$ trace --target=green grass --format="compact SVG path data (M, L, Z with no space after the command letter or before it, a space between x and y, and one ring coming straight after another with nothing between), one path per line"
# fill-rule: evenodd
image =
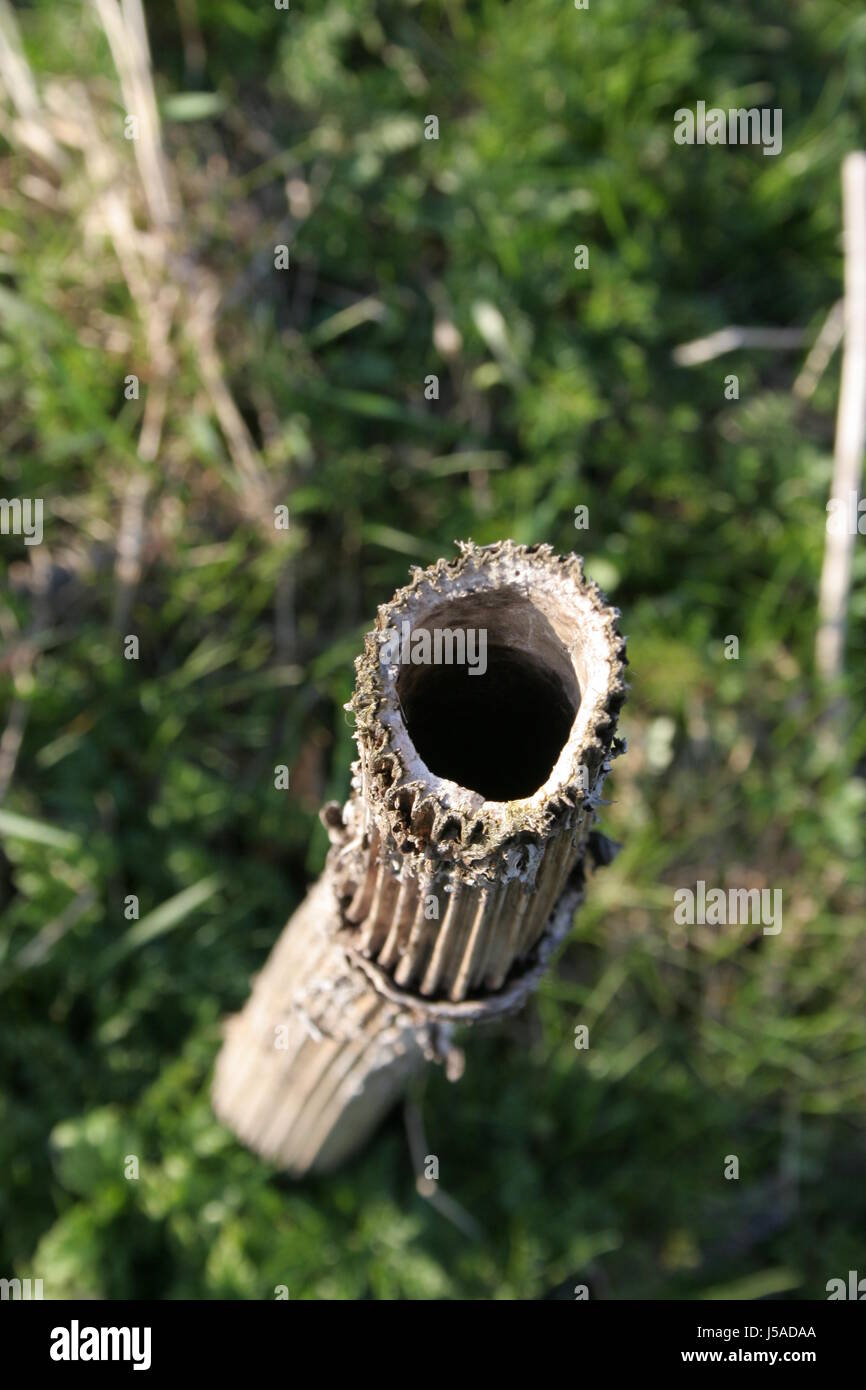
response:
M675 5L535 3L299 0L288 13L221 0L198 0L205 68L187 60L172 6L148 15L166 143L182 198L187 248L223 290L217 346L273 500L290 505L291 530L268 535L207 395L201 360L177 323L162 446L153 465L135 457L152 364L139 310L108 240L85 241L82 216L93 203L76 151L59 183L6 131L0 138L0 445L4 495L45 498L45 545L4 536L0 722L24 727L14 777L0 812L0 1172L0 1273L43 1277L46 1296L268 1298L284 1283L293 1297L570 1297L581 1282L597 1297L824 1296L826 1280L865 1266L866 812L866 547L856 543L847 658L848 738L832 756L816 734L823 701L811 665L839 373L836 360L806 406L790 394L805 353L740 352L690 370L673 364L673 347L731 323L803 327L812 339L841 290L839 164L866 141L866 22L856 7L825 0ZM470 535L575 548L623 614L633 684L601 826L626 848L597 876L558 965L524 1015L467 1042L468 1072L456 1087L432 1069L416 1097L444 1189L478 1225L475 1239L418 1195L400 1115L336 1178L292 1185L242 1150L211 1116L207 1091L222 1018L235 1009L327 848L316 809L348 788L352 662L376 610L408 573ZM131 186L135 178L112 61L89 7L37 2L17 14L38 85L79 80ZM784 153L673 145L673 110L696 103L783 107ZM674 926L673 892L697 881L783 889L784 931ZM114 553L125 487L138 471L149 479L142 567L129 616L116 628ZM433 344L436 319L453 324L462 346L449 358ZM273 269L273 247L291 243L291 270ZM60 190L54 207L37 197L35 175ZM278 763L291 766L291 793L273 790ZM142 377L142 400L124 399L127 373ZM574 1050L576 1024L590 1025L590 1050ZM123 659L125 634L140 637L139 660ZM574 245L590 247L589 270L574 270ZM439 116L439 141L422 138L427 114ZM424 400L427 374L439 375L439 400ZM739 376L739 400L724 399L727 374ZM573 527L575 506L589 507L589 530ZM739 1156L739 1182L724 1179L729 1154ZM739 637L739 660L724 659L726 636Z

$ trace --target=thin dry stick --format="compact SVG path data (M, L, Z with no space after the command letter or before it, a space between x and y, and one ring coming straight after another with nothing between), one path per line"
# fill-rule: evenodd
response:
M680 366L692 366L699 365L735 350L744 348L751 349L792 350L801 347L805 338L805 332L799 328L745 327L731 325L699 339L677 346L672 353L674 361Z
M110 44L128 114L138 116L139 138L133 142L154 231L165 233L179 222L179 209L162 146L160 121L153 85L149 47L140 0L93 0ZM188 257L172 253L166 239L165 246L174 276L186 287L188 303L184 326L198 353L200 371L245 491L242 498L247 514L259 522L270 539L274 537L273 518L265 514L269 495L266 476L251 436L227 386L216 346L216 323L219 295L215 281Z
M463 1057L451 1043L455 1026L492 1020L522 1005L537 985L551 952L567 933L580 898L596 809L611 758L622 749L614 733L624 694L624 647L615 619L575 556L559 558L546 546L526 548L505 542L490 547L461 546L458 559L422 571L384 607L359 659L353 704L359 753L347 806L332 803L322 811L332 844L325 872L281 935L242 1013L229 1022L214 1080L214 1104L219 1117L255 1151L295 1174L331 1169L357 1150L425 1059L445 1061L449 1077L458 1078ZM411 664L384 639L407 632L432 643L436 634L486 634L486 671L470 675L465 665Z
M141 0L125 0L119 5L116 0L92 0L107 37L120 82L127 115L135 118L137 125L136 138L132 141L152 225L163 231L177 220L177 205L162 147L159 114L152 81L150 54Z
M39 553L43 547L37 547L28 552L34 598L33 615L25 641L20 644L13 642L18 625L4 612L0 613L0 634L9 646L9 666L14 682L32 673L39 654L39 638L48 625L48 607L46 592L49 579L50 563L45 555ZM16 696L11 702L7 722L0 739L0 804L4 801L13 779L28 720L30 703Z
M416 1176L416 1189L438 1213L448 1220L468 1238L477 1241L483 1238L483 1230L468 1211L438 1184L440 1179L424 1176L429 1150L421 1109L409 1094L404 1103L404 1119L411 1159Z
M142 230L133 212L134 192L115 147L104 140L81 84L46 86L43 102L25 58L8 0L0 0L0 83L7 89L15 114L11 121L0 110L0 130L62 177L71 169L63 144L82 150L90 183L85 196L79 181L67 180L64 192L88 231L111 237L117 258L152 342L155 335L150 320L159 313L160 296L169 285L184 296L183 313L178 315L199 362L202 377L240 483L241 507L273 544L280 541L272 522L270 483L256 446L227 384L217 344L218 292L213 279L184 248L180 204L163 146L148 42L141 0L90 0L106 33L120 83L126 114L137 117L137 139L131 140L150 226ZM142 458L147 456L147 436L158 434L168 401L160 402L160 380L169 378L157 370L150 385L155 401L145 422Z
M6 724L0 737L0 804L4 800L12 780L26 727L30 704L15 697L11 703Z
M203 272L196 271L195 293L191 294L188 314L185 325L187 334L196 349L199 369L238 475L245 488L241 498L243 508L250 518L258 521L273 539L274 534L273 517L265 512L269 497L268 481L257 450L244 420L226 383L222 364L216 344L216 328L219 292L215 281Z
M66 156L42 117L39 95L34 78L24 53L16 20L8 0L0 0L0 81L7 91L16 114L8 132L9 138L54 170L61 171L67 167Z
M10 704L6 725L0 738L0 805L5 798L14 775L29 711L29 703L15 697ZM35 648L28 643L19 643L15 640L18 634L18 628L11 611L0 606L0 633L9 657L8 665L14 680L22 669L29 669L35 657Z
M843 337L845 313L844 300L839 300L831 308L809 352L805 362L792 387L792 392L798 400L807 401L813 394Z
M152 379L149 386L138 446L138 456L144 466L155 461L159 451L168 400L168 380L174 359L169 347L171 324L178 298L178 287L169 284L145 307ZM142 571L142 555L146 531L145 508L150 485L146 471L141 471L130 478L125 488L116 548L115 574L116 588L113 620L115 628L121 630L125 627Z
M818 608L819 620L815 651L816 668L821 679L831 684L842 674L853 551L858 526L850 526L850 501L858 496L866 437L866 154L856 151L845 158L842 168L843 213L845 264L845 330L831 498L842 515L841 523L827 529ZM858 516L856 502L852 516Z

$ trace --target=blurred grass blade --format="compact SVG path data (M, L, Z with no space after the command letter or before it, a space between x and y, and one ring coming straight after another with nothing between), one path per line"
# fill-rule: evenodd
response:
M364 540L401 554L416 557L420 555L438 558L439 549L436 545L392 527L378 524L367 524L362 527L362 535Z
M782 1267L759 1271L727 1284L716 1286L696 1294L696 1299L720 1301L727 1300L752 1300L786 1292L800 1286L802 1280L800 1276L790 1269Z
M79 848L81 843L78 836L42 822L25 817L12 812L0 810L0 836L41 844L64 851L73 851Z
M178 92L164 99L162 106L162 115L167 121L189 122L214 118L222 114L226 106L225 96L215 92Z
M483 472L501 470L507 466L508 456L503 451L491 450L466 450L450 454L435 456L423 465L423 471L441 477L474 471Z
M387 314L386 308L381 300L374 296L368 296L345 308L331 315L310 332L307 339L312 347L320 347L366 323L383 321Z
M147 914L131 927L109 952L104 962L105 966L112 966L132 951L156 939L178 926L197 908L211 897L222 884L219 875L212 875L183 890Z

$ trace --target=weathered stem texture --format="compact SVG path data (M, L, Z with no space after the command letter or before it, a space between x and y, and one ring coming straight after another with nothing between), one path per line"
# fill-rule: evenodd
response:
M358 1149L425 1060L443 1060L452 1079L462 1070L462 1056L451 1043L455 1026L492 1019L519 1007L535 987L551 952L569 929L582 892L587 848L600 858L591 831L605 776L622 745L615 726L624 695L625 646L617 627L618 610L608 607L576 556L557 557L549 546L523 547L508 541L482 548L462 543L457 559L413 572L412 582L382 608L358 661L353 710L359 754L346 807L331 802L322 813L332 844L324 873L283 931L242 1012L228 1022L212 1094L217 1114L250 1148L295 1175L331 1170ZM467 662L448 665L448 653L459 654L457 634L464 634Z

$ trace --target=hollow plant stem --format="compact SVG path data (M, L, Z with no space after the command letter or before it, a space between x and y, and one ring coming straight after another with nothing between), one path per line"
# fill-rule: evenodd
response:
M325 870L281 935L242 1012L228 1023L212 1094L217 1115L252 1149L293 1174L333 1169L358 1149L425 1060L444 1060L452 1078L461 1070L462 1056L452 1044L455 1027L494 1019L524 1003L570 923L583 890L585 862L602 785L617 752L616 721L625 693L625 654L616 618L575 556L557 557L550 548L500 543L489 547L462 544L457 559L414 572L412 582L383 607L359 657L353 700L358 751L348 803L323 808L332 844ZM435 652L474 652L475 663L435 662ZM434 653L432 661L407 659L406 633L416 653Z

